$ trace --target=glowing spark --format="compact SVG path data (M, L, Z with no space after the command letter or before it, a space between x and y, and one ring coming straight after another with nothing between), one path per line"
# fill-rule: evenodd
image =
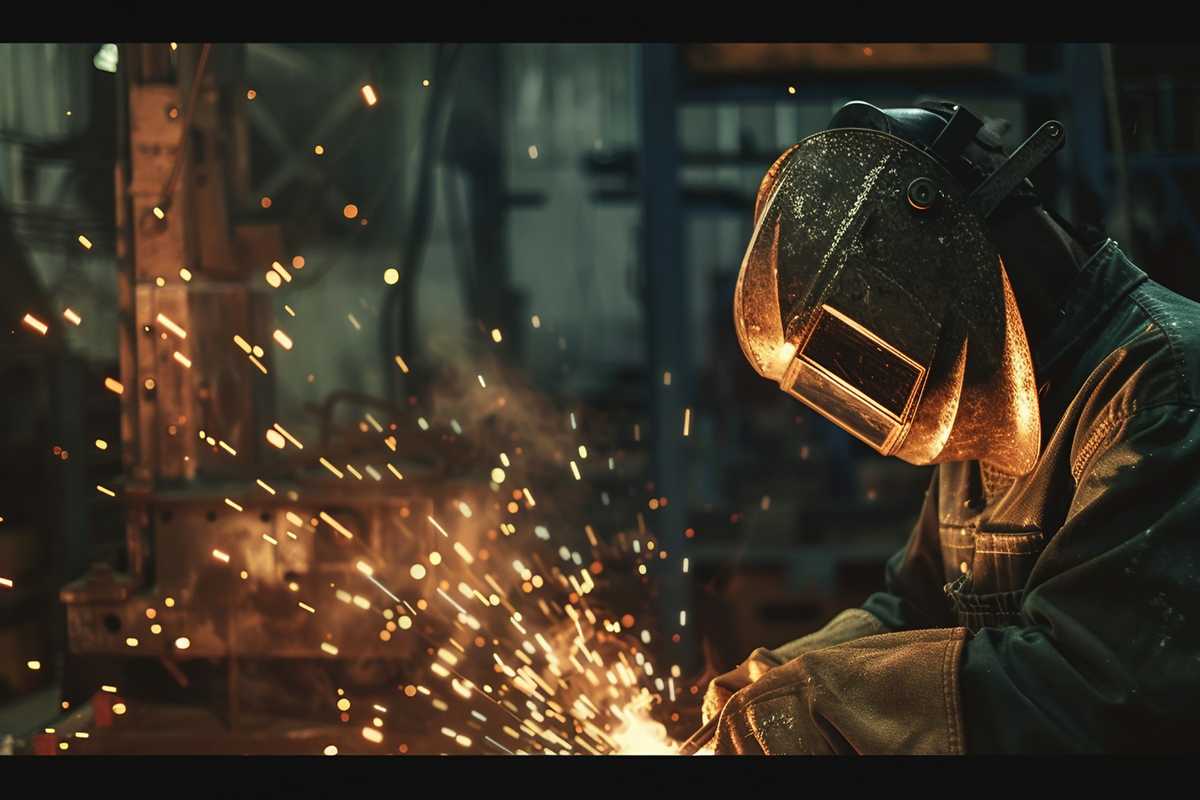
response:
M220 447L232 455L237 456L237 451L235 450L223 440L219 440L218 443Z
M63 315L66 320L77 326L81 325L82 319L75 311L68 307L64 310Z
M679 617L680 622L679 623L681 627L686 625L686 610L681 610Z
M119 716L126 713L127 709L126 704L118 702L113 704L112 709L113 713Z
M336 745L331 745L324 747L323 754L326 756L336 756L338 753L338 749Z
M689 559L686 557L684 557L682 563L682 573L688 573L689 569Z
M340 523L326 512L323 511L319 513L319 518L327 524L331 526L347 539L353 539L354 535Z
M179 271L179 275L181 279L185 282L190 282L192 278L192 274L190 270L186 267L182 267Z
M319 458L320 463L339 479L344 478L344 474L336 467L323 457Z
M275 495L277 491L261 479L256 479L256 484L266 491L271 495Z
M84 248L88 250L92 249L92 242L85 236L81 234L78 237L78 241Z
M410 576L415 580L422 580L427 574L425 567L420 564L414 564L410 569Z
M356 565L356 569L361 573L368 577L374 576L373 568L365 562L360 560Z
M23 323L40 334L45 335L48 330L48 326L32 315L27 313L23 319Z
M292 278L289 272L278 261L274 261L271 266L273 271L281 277L285 282L291 282Z
M498 328L494 328L491 332L491 337L495 343L500 343L502 340L502 336L501 332Z
M409 368L405 361L400 355L397 355L393 358L404 374L409 374Z
M303 602L298 602L298 606L302 609L306 611L311 614L315 614L315 608Z
M296 313L288 304L284 304L283 308L290 316L295 317Z
M671 385L671 375L670 371L664 371L663 378L663 383L666 387Z
M286 445L286 441L282 435L273 429L268 429L266 432L266 438L269 443L279 449L283 449Z
M426 519L444 536L449 538L448 534L442 526L430 515Z
M581 480L581 475L575 461L573 459L570 463L571 470L576 480Z
M336 656L339 652L337 647L327 642L323 642L320 646L320 649L330 655Z
M685 437L689 436L690 431L691 413L690 407L685 409L683 428L683 436Z
M361 473L351 465L347 464L346 468L356 479L361 480L363 479L362 473Z
M484 378L480 373L479 375L477 375L478 380L481 386L481 388L486 388L486 384Z
M234 343L247 354L252 353L252 347L243 337L235 334L233 338Z
M539 315L534 314L531 318L531 326L536 329L541 327L541 321Z
M578 449L581 459L587 459L587 448L583 445L579 445Z
M364 84L361 89L362 94L368 106L374 106L378 101L377 95L373 87L369 84Z
M278 541L268 534L264 533L262 535L263 540L269 543L274 546L278 546Z
M289 336L280 329L276 329L273 334L273 339L285 350L291 351L293 345L293 341Z
M374 480L378 482L382 480L382 476L377 469L370 465L365 466L365 470L370 476Z
M384 282L388 285L394 285L398 283L400 275L398 270L395 268L387 268L384 273Z
M213 557L225 563L229 563L230 559L230 556L222 551L215 549L211 553Z
M27 667L31 670L35 671L40 670L41 666L40 661L35 660L31 660L27 662Z
M498 467L491 470L491 480L498 484L502 483L505 479L506 475L505 471Z
M536 506L536 503L533 498L528 488L524 488L522 491L525 498L527 502L530 507Z
M354 315L352 313L348 313L347 317L352 326L357 330L361 330L361 325Z
M96 487L98 491L111 497L115 497L116 493L109 489L101 485L97 485Z
M298 449L303 449L303 445L278 423L274 423L273 428L283 436Z
M539 153L538 149L536 145L531 145L528 149L528 155L531 160L537 160Z
M454 545L455 552L469 565L473 564L474 560L467 548L460 542L456 542Z
M0 586L11 589L14 585L12 579L0 577Z
M403 476L391 463L387 463L387 467L392 474L399 480L403 480Z
M229 506L238 512L242 512L244 509L243 507L229 498L225 498L224 502Z
M248 359L264 374L268 374L268 370L262 363L259 359L252 355Z
M179 363L186 368L190 368L192 364L191 360L180 352L176 351L173 354L173 358Z

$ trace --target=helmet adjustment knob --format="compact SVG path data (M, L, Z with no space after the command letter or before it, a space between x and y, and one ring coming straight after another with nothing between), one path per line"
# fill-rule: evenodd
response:
M925 177L918 177L910 183L907 189L907 198L910 205L915 211L926 212L934 206L939 196L939 192L936 184L932 179Z

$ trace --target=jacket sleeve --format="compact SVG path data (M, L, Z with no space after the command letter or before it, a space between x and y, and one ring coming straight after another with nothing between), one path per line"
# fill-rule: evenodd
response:
M968 752L1177 751L1195 750L1194 725L1200 718L1200 692L1195 691L1200 670L1200 459L1200 414L1194 406L1166 403L1108 423L1098 447L1089 442L1075 468L1075 492L1064 524L1051 538L1028 582L1021 610L1028 626L985 628L966 642L960 676Z
M885 571L885 591L872 594L862 607L881 622L887 630L896 631L949 627L955 624L942 589L945 583L939 536L938 492L939 486L938 473L935 469L918 519L905 546L888 561Z

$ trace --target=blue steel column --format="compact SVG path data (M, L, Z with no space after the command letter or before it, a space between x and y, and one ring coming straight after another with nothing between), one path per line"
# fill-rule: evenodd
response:
M649 514L646 522L670 557L658 570L653 585L658 589L659 635L669 638L663 650L687 672L694 666L698 643L690 633L696 629L696 620L688 619L685 627L680 628L680 612L691 606L690 575L683 574L680 565L685 551L688 504L688 461L683 434L684 410L692 405L694 385L690 335L689 288L683 249L683 210L680 183L680 157L677 126L679 71L677 47L669 44L641 44L638 74L641 146L639 162L642 211L642 269L644 277L644 324L648 341L651 466L656 495L668 499L667 506ZM670 648L669 636L681 633L681 645ZM664 385L663 374L671 372L671 385Z

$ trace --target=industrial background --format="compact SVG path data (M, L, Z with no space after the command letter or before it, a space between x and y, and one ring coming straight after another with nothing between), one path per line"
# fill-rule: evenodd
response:
M357 532L379 564L416 561L427 516L470 528L469 508L515 509L554 515L588 557L563 544L565 569L596 558L597 596L657 663L671 665L669 702L660 676L655 718L686 737L707 679L750 653L810 632L881 585L883 561L905 542L930 472L878 456L756 376L738 351L730 303L760 177L785 148L822 127L840 104L857 98L887 107L939 96L1011 122L1010 147L1050 117L1065 122L1069 145L1034 181L1064 217L1105 228L1156 281L1200 300L1200 68L1188 47L1086 44L164 44L0 44L0 403L0 747L5 753L444 752L483 727L469 720L445 735L407 666L426 657L425 643L397 631L392 608L340 588L367 574L321 513ZM535 485L495 480L523 448L546 450ZM322 650L295 602L336 586L340 600L321 605ZM385 441L394 478L359 455ZM660 570L638 542L672 557ZM486 532L487 543L511 538L500 522Z

